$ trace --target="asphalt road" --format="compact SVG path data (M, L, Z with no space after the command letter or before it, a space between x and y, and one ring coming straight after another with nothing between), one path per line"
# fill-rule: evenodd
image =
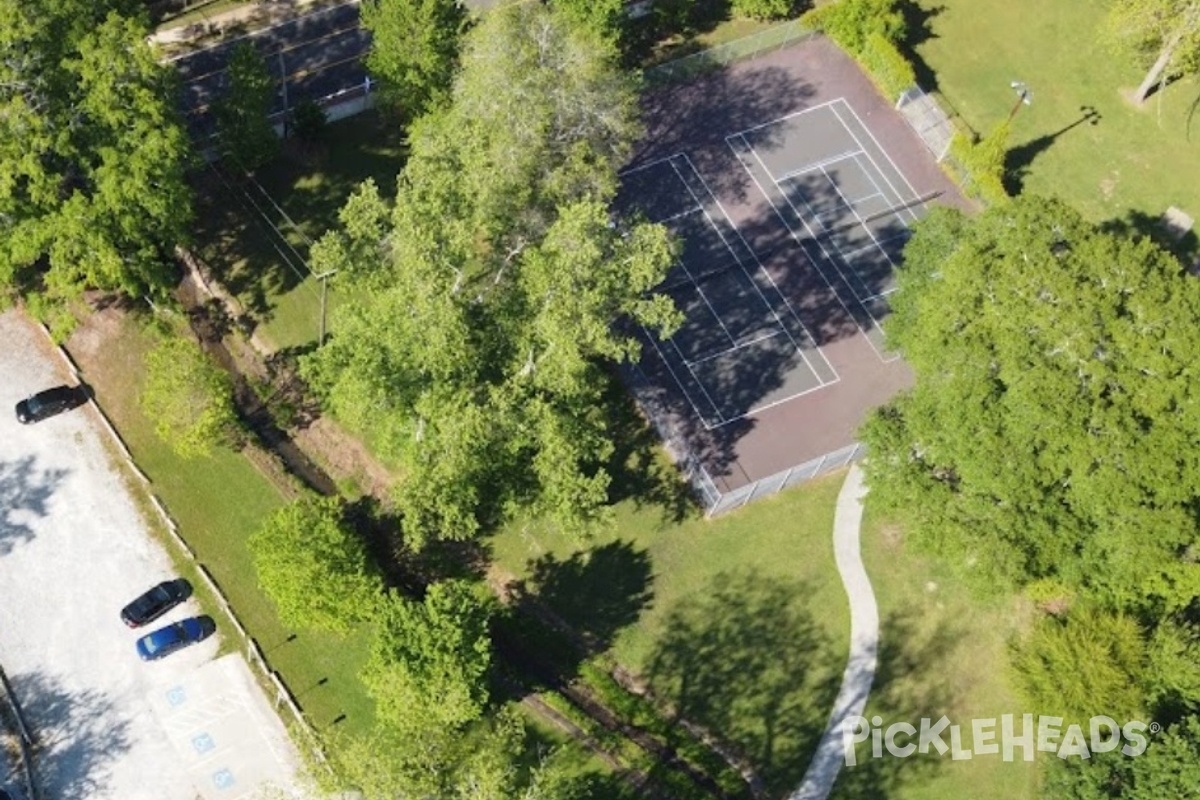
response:
M202 135L212 131L211 103L223 93L227 81L225 69L234 48L241 43L250 43L264 59L278 86L272 112L280 112L305 99L315 100L342 90L362 85L367 76L363 60L370 47L370 35L360 24L357 4L350 3L309 12L287 21L178 58L173 62L183 82L182 108L193 135Z

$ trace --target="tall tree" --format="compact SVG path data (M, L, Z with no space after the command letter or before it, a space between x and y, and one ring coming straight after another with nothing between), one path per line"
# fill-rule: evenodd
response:
M1094 755L1087 759L1049 759L1042 796L1050 800L1157 800L1163 798L1193 798L1200 783L1200 717L1190 716L1166 727L1161 733L1148 735L1149 744L1144 753L1134 758L1128 757L1118 751Z
M69 297L88 287L139 294L163 291L173 280L171 248L184 237L191 212L184 174L190 159L189 144L176 111L175 86L169 69L157 63L147 44L145 18L116 13L127 4L0 0L0 176L0 285L24 292L45 292L54 297Z
M451 84L458 54L459 41L466 22L465 8L459 0L365 0L361 7L362 24L372 33L372 47L367 59L368 70L381 82L385 93L408 119L419 117L445 97Z
M550 514L565 526L583 525L601 516L609 479L602 466L611 450L601 398L605 364L636 356L636 340L613 327L624 317L661 329L677 322L669 300L647 297L673 260L668 234L661 226L635 225L623 231L610 224L607 208L616 188L616 173L638 132L634 86L615 64L615 48L537 4L519 4L491 12L468 36L451 104L413 125L410 155L387 232L380 235L368 189L344 234L329 241L328 254L332 260L373 251L387 266L371 278L375 293L347 315L336 338L304 363L305 374L337 415L372 436L381 449L401 463L404 478L396 494L406 537L416 545L433 538L466 538L518 506ZM352 220L359 220L358 236L349 231Z
M873 455L867 465L875 499L913 522L913 536L952 557L969 574L1019 583L1043 576L1098 595L1110 608L1181 609L1200 593L1200 530L1193 510L1200 498L1200 453L1192 445L1200 436L1200 388L1193 379L1200 352L1200 285L1185 274L1179 261L1149 241L1104 233L1059 202L1032 197L992 208L973 219L942 208L921 222L908 248L887 332L917 373L916 387L872 415L863 433Z
M1135 102L1142 103L1155 87L1163 85L1166 80L1181 73L1195 72L1200 66L1200 3L1195 0L1114 0L1107 19L1107 34L1125 47L1131 48L1150 65L1134 95Z
M381 579L369 560L364 543L345 521L341 501L337 498L307 497L276 510L247 541L260 585L277 606L281 621L292 627L310 627L344 634L354 624L370 617L383 588Z
M276 92L275 83L262 56L250 43L243 42L234 47L226 69L227 84L223 96L216 102L214 110L222 156L231 160L233 166L239 170L252 171L274 157L279 149L279 140L269 119Z
M234 442L238 425L233 403L233 384L227 372L211 362L195 341L166 333L146 356L144 382L140 396L141 409L154 425L157 435L179 455L185 458L209 455L214 448Z
M363 680L376 703L378 717L390 728L416 736L429 731L458 730L481 716L488 696L487 684L491 653L488 631L489 606L468 583L457 581L431 584L422 603L392 592L384 598L375 617L377 632L369 661L363 670Z
M553 0L554 6L576 24L619 46L623 27L627 19L627 5L624 0Z

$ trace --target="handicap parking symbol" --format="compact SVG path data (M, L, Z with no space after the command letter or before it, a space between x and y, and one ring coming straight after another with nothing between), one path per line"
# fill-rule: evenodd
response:
M186 690L181 686L176 686L166 691L166 698L169 705L175 707L180 705L186 702Z
M232 772L228 769L222 769L212 774L212 779L214 786L218 789L226 789L230 788L236 783Z
M215 741L208 733L202 733L191 738L193 747L198 754L203 754L212 750L215 748Z

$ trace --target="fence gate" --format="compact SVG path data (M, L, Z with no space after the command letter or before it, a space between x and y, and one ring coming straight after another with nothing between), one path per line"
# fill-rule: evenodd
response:
M948 116L935 99L917 86L913 86L902 93L896 105L909 124L918 134L927 147L940 163L948 153L955 131L955 127Z

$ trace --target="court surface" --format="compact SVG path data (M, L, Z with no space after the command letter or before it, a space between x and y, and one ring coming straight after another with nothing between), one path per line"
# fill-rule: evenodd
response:
M624 190L617 207L627 216L639 215L664 225L678 237L683 251L659 290L669 295L684 314L684 324L665 341L645 332L683 394L706 428L712 429L836 382L837 376L796 314L728 218L685 154L637 168L623 176ZM761 377L772 373L781 377L770 385L763 385Z
M911 370L886 344L883 328L905 242L931 202L967 206L913 132L848 57L820 36L679 85L661 87L643 97L647 134L622 176L614 211L623 219L643 218L663 224L679 237L682 252L660 287L685 314L681 328L668 338L640 330L644 346L640 362L626 373L630 386L675 455L702 471L717 493L731 493L852 445L868 412L911 383Z

